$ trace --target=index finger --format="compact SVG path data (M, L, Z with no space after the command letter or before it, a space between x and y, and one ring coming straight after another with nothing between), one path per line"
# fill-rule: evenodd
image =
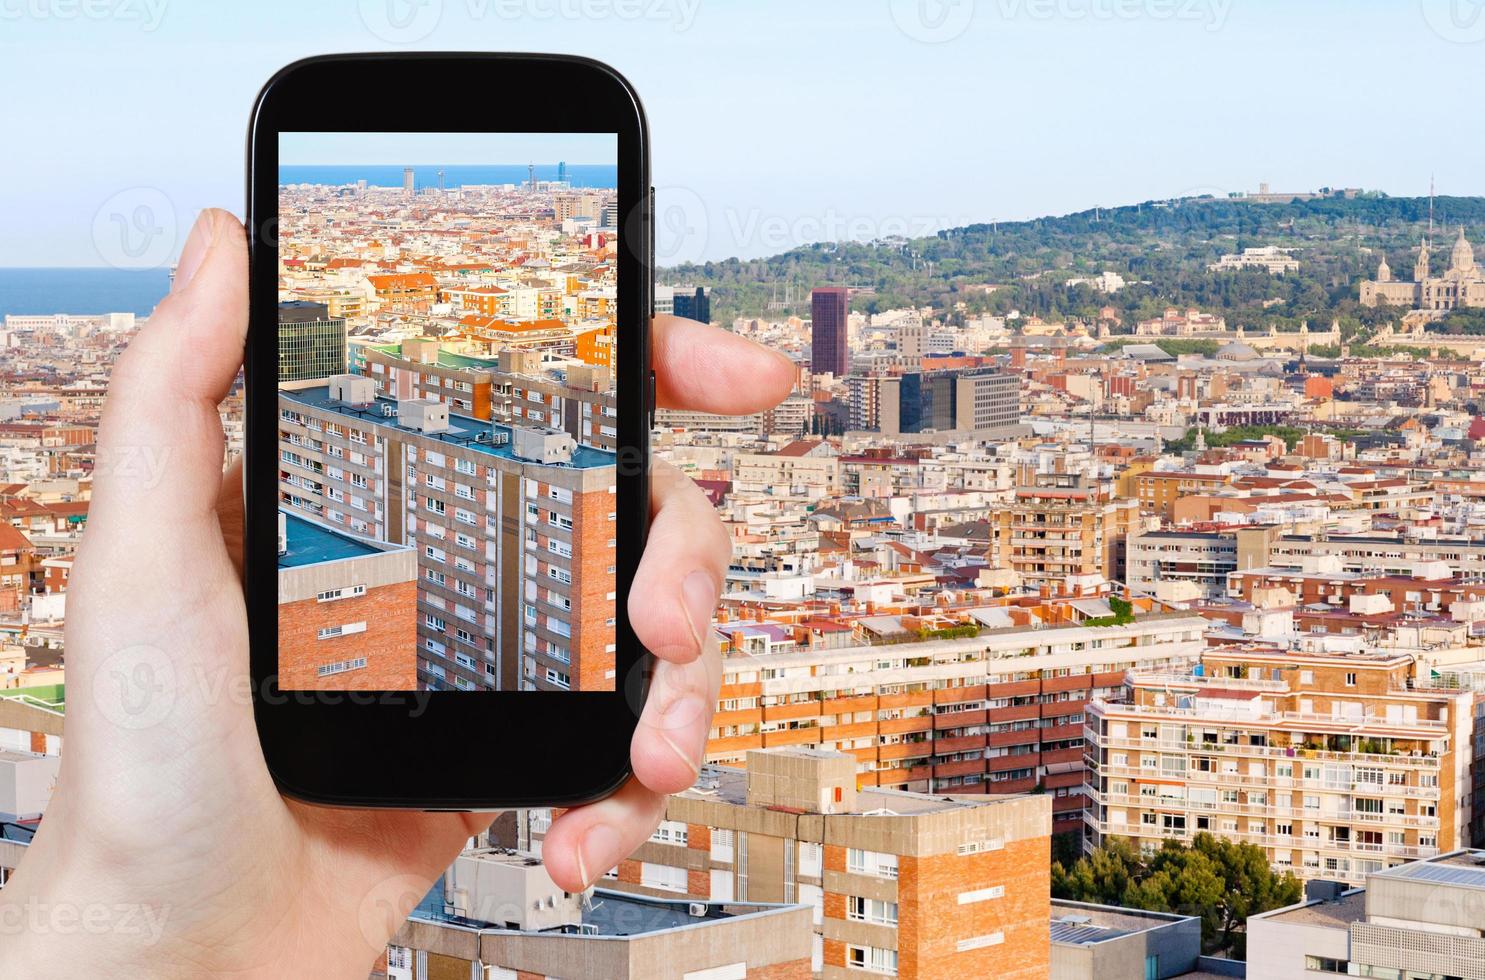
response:
M796 377L796 367L787 357L719 328L675 316L659 315L652 320L652 360L656 378L656 398L659 407L691 410L723 415L746 415L772 408L789 395Z

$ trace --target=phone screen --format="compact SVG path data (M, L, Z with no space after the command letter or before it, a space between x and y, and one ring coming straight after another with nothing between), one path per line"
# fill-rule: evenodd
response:
M278 683L284 691L612 691L615 687L617 328L619 221L616 133L279 133L278 212Z

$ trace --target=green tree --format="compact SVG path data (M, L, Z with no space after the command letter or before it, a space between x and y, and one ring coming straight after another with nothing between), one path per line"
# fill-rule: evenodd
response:
M1200 832L1189 846L1171 839L1146 860L1126 838L1112 837L1105 845L1067 867L1058 861L1052 868L1052 896L1059 898L1195 916L1201 920L1203 950L1209 954L1227 953L1239 958L1245 954L1245 923L1250 916L1301 901L1302 886L1292 873L1275 874L1261 848Z

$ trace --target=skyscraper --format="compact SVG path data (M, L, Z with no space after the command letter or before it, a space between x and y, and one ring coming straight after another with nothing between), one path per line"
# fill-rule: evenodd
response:
M404 181L403 186L405 195L410 196L414 195L414 170L411 166L404 168Z
M279 304L278 344L279 382L321 379L345 372L347 345L344 318L330 316L326 304L306 301L292 301Z
M849 309L849 290L845 287L818 287L811 292L812 322L812 342L811 371L816 374L829 373L841 378L847 373L849 357L847 338L847 320Z
M706 323L710 323L710 298L706 288L698 285L693 292L684 291L681 287L677 287L673 299L673 311L675 315Z

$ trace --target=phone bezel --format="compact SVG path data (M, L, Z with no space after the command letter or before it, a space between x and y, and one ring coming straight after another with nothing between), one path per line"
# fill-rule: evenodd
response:
M647 688L650 660L629 625L626 599L648 530L648 437L652 414L648 324L652 304L649 151L645 113L631 85L610 67L589 59L549 54L418 53L332 55L289 64L266 84L255 103L248 136L248 224L250 247L250 325L245 355L244 580L249 625L255 717L266 764L283 794L325 805L459 810L576 804L600 798L619 788L629 775L629 744ZM617 132L620 221L617 392L619 405L616 543L615 692L420 692L354 696L343 693L283 692L277 688L277 286L278 132ZM469 99L467 107L436 110L436 92Z

